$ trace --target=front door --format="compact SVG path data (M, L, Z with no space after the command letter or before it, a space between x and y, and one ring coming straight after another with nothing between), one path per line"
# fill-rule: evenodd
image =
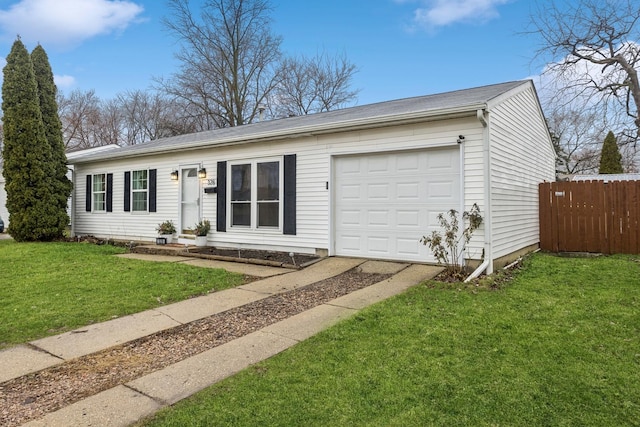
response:
M192 230L200 219L200 183L197 174L198 166L183 166L180 171L181 189L181 219L180 234L193 234Z

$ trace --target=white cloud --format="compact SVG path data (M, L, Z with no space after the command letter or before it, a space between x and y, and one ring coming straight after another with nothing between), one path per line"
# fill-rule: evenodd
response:
M74 77L73 76L65 75L54 75L54 81L56 85L59 90L66 90L71 88L75 85L76 81Z
M424 7L417 8L414 12L414 23L421 27L432 29L449 25L459 22L467 22L482 23L498 17L499 13L497 7L512 1L510 0L423 0ZM404 3L407 1L397 0L395 2Z
M38 43L48 46L55 46L61 48L67 48L78 44L89 38L99 35L122 31L128 27L144 10L142 6L128 0L21 0L5 10L0 10L0 26L3 36L13 40L18 34L24 42L33 44Z

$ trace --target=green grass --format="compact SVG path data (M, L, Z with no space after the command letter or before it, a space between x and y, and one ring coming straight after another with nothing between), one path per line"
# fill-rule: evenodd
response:
M640 425L640 267L637 260L623 256L588 259L555 257L541 254L528 258L524 269L497 290L429 283L416 287L399 296L366 309L350 319L286 351L161 412L143 424L150 426L295 426L355 425L378 426L625 426Z
M242 276L221 270L194 267L175 263L149 262L119 258L110 255L126 252L121 247L72 243L17 243L4 239L0 244L0 348L77 328L89 324L141 311L194 296L235 286L242 283Z

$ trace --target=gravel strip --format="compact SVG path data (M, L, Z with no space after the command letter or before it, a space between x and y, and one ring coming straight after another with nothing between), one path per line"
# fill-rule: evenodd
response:
M38 418L82 399L127 382L195 355L342 296L386 279L389 275L363 273L356 268L336 276L292 291L273 296L196 321L148 336L131 342L72 360L60 365L18 378L0 384L0 426L16 426Z

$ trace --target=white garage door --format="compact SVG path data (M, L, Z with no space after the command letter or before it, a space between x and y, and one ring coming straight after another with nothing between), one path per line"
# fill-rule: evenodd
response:
M420 151L339 157L335 159L335 199L334 210L335 251L337 255L413 261L433 262L434 258L428 248L419 242L421 237L438 228L437 215L450 209L460 210L460 164L458 147Z

